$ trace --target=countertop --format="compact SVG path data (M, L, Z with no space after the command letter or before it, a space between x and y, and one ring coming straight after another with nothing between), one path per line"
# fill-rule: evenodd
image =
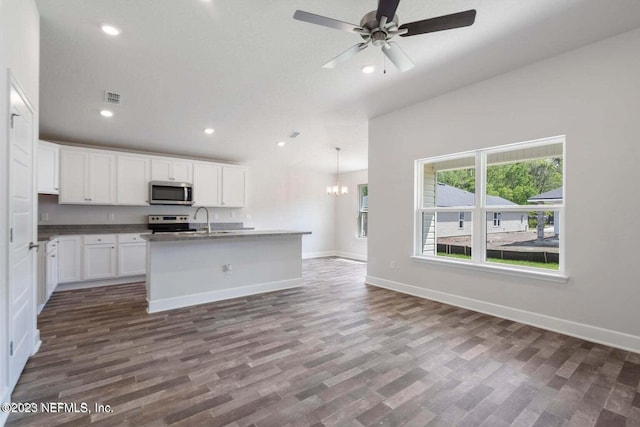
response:
M38 241L47 241L54 237L62 235L106 234L137 233L150 233L147 224L72 224L70 225L39 225L38 230ZM253 228L244 227L242 221L235 223L210 223L213 230L253 230ZM192 223L193 228L201 228L205 227L205 223Z
M185 232L171 233L145 234L140 237L151 242L189 241L213 239L243 238L254 237L289 236L311 234L311 231L276 230L232 230L228 231L212 231L211 233L201 232Z

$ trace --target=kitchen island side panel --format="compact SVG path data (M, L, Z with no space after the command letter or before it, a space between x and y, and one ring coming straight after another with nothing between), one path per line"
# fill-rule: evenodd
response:
M181 241L148 241L147 292L150 312L158 311L298 286L302 284L301 235L285 235L219 239L212 239ZM230 266L230 270L225 272L225 265Z

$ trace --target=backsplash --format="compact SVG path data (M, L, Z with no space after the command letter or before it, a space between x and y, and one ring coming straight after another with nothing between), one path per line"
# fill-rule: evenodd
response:
M39 194L38 199L38 222L40 226L46 225L105 224L146 224L148 215L156 214L181 215L188 215L193 216L197 207L181 206L127 206L58 204L58 196ZM244 208L210 208L212 223L229 223L246 222L248 218ZM204 214L200 213L199 219L193 222L203 222Z

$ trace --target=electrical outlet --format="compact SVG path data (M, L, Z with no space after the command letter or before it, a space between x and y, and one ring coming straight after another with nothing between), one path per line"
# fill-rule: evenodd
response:
M215 213L213 215L213 219L219 219L219 214Z
M232 271L232 265L230 264L224 264L222 268L223 272L227 275L231 275Z
M230 214L231 217L234 218L237 216L237 212L235 211L231 211Z
M390 267L390 269L396 269L396 262L395 260L391 260L389 265Z
M40 216L40 220L43 221L48 221L49 218L48 213L41 213Z
M250 218L251 220L251 214L246 214L245 217L245 219L249 220Z
M115 221L115 214L113 212L109 212L111 213L108 213L108 220L111 221Z

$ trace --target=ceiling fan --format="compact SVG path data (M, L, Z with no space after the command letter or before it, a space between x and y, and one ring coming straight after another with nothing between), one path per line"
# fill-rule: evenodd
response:
M381 47L383 52L400 71L410 70L414 65L410 58L404 53L397 43L390 41L394 36L406 37L433 32L469 26L475 22L476 10L470 10L409 23L398 26L398 17L396 13L400 0L379 0L377 10L364 14L359 26L349 23L299 10L294 13L294 19L301 21L359 34L364 41L353 46L323 65L324 68L333 68L338 64L347 60L370 45Z

